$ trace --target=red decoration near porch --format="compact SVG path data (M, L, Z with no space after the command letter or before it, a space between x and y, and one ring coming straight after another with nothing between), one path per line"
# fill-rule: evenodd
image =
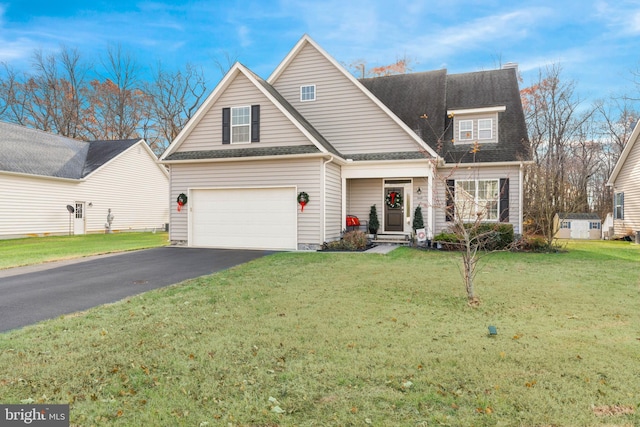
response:
M360 226L360 222L358 217L350 215L347 215L346 220L346 226L349 227L355 227Z

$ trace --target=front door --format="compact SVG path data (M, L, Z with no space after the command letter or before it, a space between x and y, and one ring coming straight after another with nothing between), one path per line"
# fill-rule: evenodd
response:
M404 232L404 220L405 216L404 211L404 187L385 187L385 201L384 220L385 218L384 228L385 232Z
M85 206L84 202L75 202L74 223L74 234L78 235L81 234L85 234L85 216L84 212L85 210Z

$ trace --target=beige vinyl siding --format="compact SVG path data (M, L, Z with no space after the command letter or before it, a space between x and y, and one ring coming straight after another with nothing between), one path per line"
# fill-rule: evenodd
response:
M339 151L344 154L359 153L395 152L414 151L418 149L417 143L397 124L317 50L312 45L307 44L273 84L276 89ZM300 86L316 84L316 101L300 102Z
M151 157L146 148L139 144L126 151L104 167L99 169L80 184L80 192L85 195L85 202L93 202L93 207L87 207L86 227L88 232L95 231L103 231L108 209L111 208L114 219L112 225L112 230L140 230L161 227L169 221L169 207L167 201L169 185L168 176Z
M498 120L499 116L498 113L485 113L483 114L459 114L454 117L454 124L453 135L455 144L471 144L477 142L481 144L486 143L498 143ZM478 120L480 119L492 119L492 139L479 139ZM469 140L459 140L460 121L464 121L467 120L473 120L473 137Z
M66 209L67 204L74 206L77 197L84 197L77 191L79 183L62 181L57 181L35 177L0 174L0 196L4 202L0 206L0 238L21 237L31 235L68 234L69 230L69 215ZM73 233L73 223L71 229Z
M382 227L383 219L383 184L384 180L379 178L373 179L351 179L347 181L347 214L356 216L362 221L368 221L371 206L375 204L378 216L378 220Z
M513 166L502 166L474 168L470 170L464 167L449 169L439 169L434 182L435 194L434 192L433 206L435 218L434 235L447 230L451 223L445 220L446 194L446 180L465 180L476 179L480 180L493 179L509 178L509 222L513 225L515 233L522 233L519 229L520 217L520 208L519 204L520 197L519 168L518 164Z
M614 236L621 237L640 231L640 142L636 141L628 155L618 175L614 184L614 193L624 192L624 219L614 219Z
M85 202L85 211L86 233L103 232L109 207L114 215L112 230L119 231L160 229L169 219L167 199L168 195L168 177L161 170L143 146L136 145L96 171L84 181L76 181L58 180L42 177L0 174L0 197L11 202L0 205L0 237L18 237L32 235L69 234L69 214L66 208L67 204L74 206L76 202ZM73 222L70 227L73 233Z
M211 107L180 146L177 152L225 149L234 149L251 146L260 147L272 145L282 146L303 145L312 144L295 125L257 88L242 74L238 74L221 96ZM232 144L222 144L222 108L256 105L260 104L260 142L254 143Z
M326 165L325 180L325 204L326 208L325 219L325 241L332 241L337 240L341 237L342 225L342 186L340 166L334 163L329 163Z
M175 241L188 241L188 206L180 212L176 211L177 206L175 201L180 193L188 194L190 188L249 188L296 185L298 192L304 191L309 195L310 201L301 213L298 205L298 244L313 244L317 245L322 243L321 230L322 199L321 194L321 172L323 159L290 159L286 160L242 161L233 162L213 163L171 164L171 227L170 240ZM260 206L255 206L255 214L260 216ZM250 223L245 227L251 227Z

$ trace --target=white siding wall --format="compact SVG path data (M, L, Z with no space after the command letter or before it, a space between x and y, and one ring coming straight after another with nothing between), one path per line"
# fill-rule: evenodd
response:
M391 152L414 151L418 149L416 144L401 127L397 124L319 52L312 46L307 44L273 85L338 151L345 154L371 152ZM300 85L316 84L316 101L308 102L300 102Z
M355 179L347 180L347 214L356 216L362 221L369 221L369 217L371 206L375 204L379 223L380 225L380 230L382 229L384 208L383 191L383 184L384 180L379 178L372 179Z
M372 179L353 179L347 180L347 214L356 216L361 220L369 221L369 217L371 206L375 204L380 227L379 231L382 230L384 216L384 193L383 189L385 180L378 178ZM410 215L412 221L417 205L421 206L424 224L428 229L428 178L422 177L414 177L412 180L413 187L409 205ZM421 194L417 193L418 188L421 188Z
M509 178L509 222L513 225L515 233L521 233L519 226L520 220L519 216L520 212L520 194L521 190L519 180L519 166L507 166L497 167L483 167L470 170L464 167L449 169L441 169L437 171L437 175L434 184L434 193L433 204L435 219L435 225L434 234L437 234L447 229L451 223L445 221L446 193L446 180L451 179L457 180L476 179L492 179ZM426 211L424 215L426 218Z
M75 202L85 202L86 232L103 232L109 207L115 217L112 225L113 231L138 230L161 228L169 220L167 199L169 183L167 175L163 173L144 147L136 145L91 175L85 182L74 182L35 177L0 174L0 199L10 202L0 204L0 237L17 237L31 235L69 234L69 215L66 209L67 203L75 207Z
M614 187L614 192L624 192L624 219L620 220L614 219L614 233L616 237L622 237L633 232L640 231L640 142L636 141L618 174Z
M325 234L325 241L339 240L343 228L341 223L342 213L342 186L340 166L330 162L326 167L326 174L325 183L326 191L325 195L326 199Z
M177 213L176 199L180 193L188 194L189 188L263 187L289 185L297 185L297 192L303 191L309 194L310 201L301 213L298 205L298 246L307 244L316 245L322 244L321 230L322 208L321 185L321 173L323 159L289 159L285 160L245 161L219 163L207 163L175 164L171 165L171 226L170 240L175 241L187 241L188 235L188 206ZM255 206L255 214L260 216L260 206Z
M177 152L224 149L235 149L245 147L263 147L271 145L283 146L300 145L310 145L311 143L302 133L279 109L242 74L238 74L230 85L204 116L178 149ZM256 105L260 104L260 142L249 144L222 144L222 108Z

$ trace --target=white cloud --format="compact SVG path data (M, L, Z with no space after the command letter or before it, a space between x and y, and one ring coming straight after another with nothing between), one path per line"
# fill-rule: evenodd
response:
M244 49L245 48L251 45L252 43L250 35L250 31L248 27L244 25L240 25L237 29L237 34L239 41L240 47L241 45Z

